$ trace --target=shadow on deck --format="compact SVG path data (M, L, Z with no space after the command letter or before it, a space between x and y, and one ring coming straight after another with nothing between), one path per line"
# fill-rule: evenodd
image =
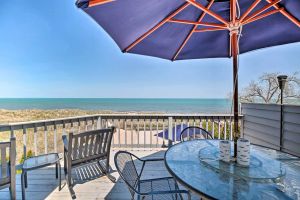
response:
M119 176L115 169L113 162L113 158L116 151L112 151L110 161L112 169L112 175L117 178L117 182L114 184L103 174L97 164L91 164L78 168L73 171L73 178L75 182L74 190L76 194L77 199L82 199L86 200L93 199L126 200L130 200L130 194L123 180ZM62 190L58 191L58 181L55 177L55 166L54 166L28 172L28 187L26 190L26 199L31 200L50 199L48 200L61 199L71 199L71 196L65 182L63 170L62 168ZM159 163L150 163L145 166L145 172L141 178L155 178L165 176L170 176L166 170L163 162ZM164 151L130 151L139 157L144 158L160 158L164 156ZM0 190L0 199L3 200L10 199L9 191L8 189ZM21 182L20 175L17 175L17 199L21 199Z

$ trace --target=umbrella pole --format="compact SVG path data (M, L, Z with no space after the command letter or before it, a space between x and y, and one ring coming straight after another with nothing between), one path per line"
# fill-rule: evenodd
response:
M234 33L231 35L232 39L232 47L233 65L233 100L234 122L234 130L233 134L234 144L234 158L238 157L237 156L237 142L239 133L238 128L239 123L238 120L239 115L238 110L238 37L237 33Z

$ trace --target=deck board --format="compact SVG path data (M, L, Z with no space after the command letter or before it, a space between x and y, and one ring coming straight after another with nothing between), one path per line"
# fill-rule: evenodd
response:
M100 173L97 173L97 169L89 166L90 172L89 173L83 168L73 172L73 177L75 181L74 191L75 191L77 199L92 200L92 199L123 200L130 200L130 194L123 180L119 178L118 174L113 163L113 157L116 151L112 151L110 161L113 172L112 175L117 178L117 183L112 183L107 177ZM66 185L64 175L62 169L62 190L58 191L58 181L55 177L55 166L52 167L48 167L41 169L28 172L28 187L26 190L26 196L28 200L35 200L46 199L50 200L63 199L72 199ZM159 163L148 163L145 167L145 173L141 178L153 178L165 176L170 176L165 167L163 162ZM130 151L139 157L146 158L156 158L164 156L164 151L151 150L151 151L136 151ZM16 183L17 199L21 199L21 184L20 175L16 175ZM10 199L9 191L8 189L0 190L0 200L6 200ZM199 199L199 197L193 195L193 199Z

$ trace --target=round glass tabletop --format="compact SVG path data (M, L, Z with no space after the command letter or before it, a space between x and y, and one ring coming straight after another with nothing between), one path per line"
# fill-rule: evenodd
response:
M171 174L182 184L194 191L209 198L224 199L300 199L300 159L285 153L259 146L251 145L250 154L250 167L244 167L231 163L226 163L218 160L218 154L219 140L194 140L192 141L184 142L173 146L166 152L165 157L166 166Z

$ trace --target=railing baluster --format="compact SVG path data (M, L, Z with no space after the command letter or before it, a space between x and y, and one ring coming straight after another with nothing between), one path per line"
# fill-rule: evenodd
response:
M172 145L172 143L174 140L172 130L173 132L173 117L168 117L168 134L169 132L168 137L168 146Z
M146 148L146 121L145 116L143 121L144 123L144 148Z
M121 143L120 130L120 117L118 120L118 139L119 147L121 147Z
M97 122L97 129L102 129L102 121L101 117L98 117Z
M84 120L85 126L85 131L89 130L88 129L89 124L87 123L89 122L85 117L85 122Z
M153 137L152 132L152 118L150 118L150 135L149 133L150 137L150 148L152 148L152 135Z
M114 147L115 146L115 134L114 133L112 138L112 147ZM113 126L116 127L116 125L115 124L117 124L115 123L116 119L112 119ZM102 124L101 124L101 127L102 127ZM101 122L102 123L102 122Z
M34 126L34 148L35 156L39 155L38 154L37 147L37 128L35 124Z
M140 122L138 117L137 124L137 139L138 143L137 147L141 146L140 145L140 141L139 137L140 131L139 132Z
M209 127L208 126L208 118L206 116L206 130L207 132Z
M212 120L212 136L214 140L214 136L215 132L214 133L215 126L215 122L213 117Z
M134 146L133 137L133 120L131 116L130 121L131 125L130 123L131 129L131 144L132 150Z
M180 132L184 131L183 130L183 118L181 118L181 128Z
M157 117L156 119L156 148L158 148L158 134L159 134L158 121L159 121Z
M79 119L78 118L77 127L77 132L80 133L81 131L81 123Z
M202 118L200 116L200 128L202 128Z
M233 140L232 135L233 137L232 133L233 134L232 130L233 132L232 121L230 119L230 140Z
M57 153L57 127L55 122L54 125L54 152Z
M66 135L66 126L65 122L63 122L63 126L62 131L63 135Z
M190 135L190 129L191 128L187 129L187 135L189 141ZM191 126L189 124L189 119L187 119L187 127Z
M22 126L23 132L23 149L24 161L26 159L27 155L27 132L26 127Z
M94 128L95 124L94 119L93 117L91 121L92 125L91 123L91 129L94 130L95 130L95 126Z
M173 142L174 142L174 145L177 141L177 128L176 117L174 120L174 132L175 138Z
M228 139L227 138L227 124L225 116L224 118L224 140Z
M193 127L194 125L193 132L193 137L195 140L195 136L196 128L195 130L196 122L194 117L193 120Z
M162 147L166 147L165 140L165 119L161 120L163 121L163 142Z
M220 131L221 127L219 126L221 126L220 122L220 118L218 116L218 139L220 139L220 133L221 135Z
M45 148L44 151L46 155L48 152L48 147L47 132L47 127L45 123L44 128L44 142Z
M70 132L74 133L74 122L71 122L71 125Z
M127 147L127 120L125 117L124 122L124 127L125 125L124 129L125 133L124 131L125 141L124 139L125 143L125 147Z

